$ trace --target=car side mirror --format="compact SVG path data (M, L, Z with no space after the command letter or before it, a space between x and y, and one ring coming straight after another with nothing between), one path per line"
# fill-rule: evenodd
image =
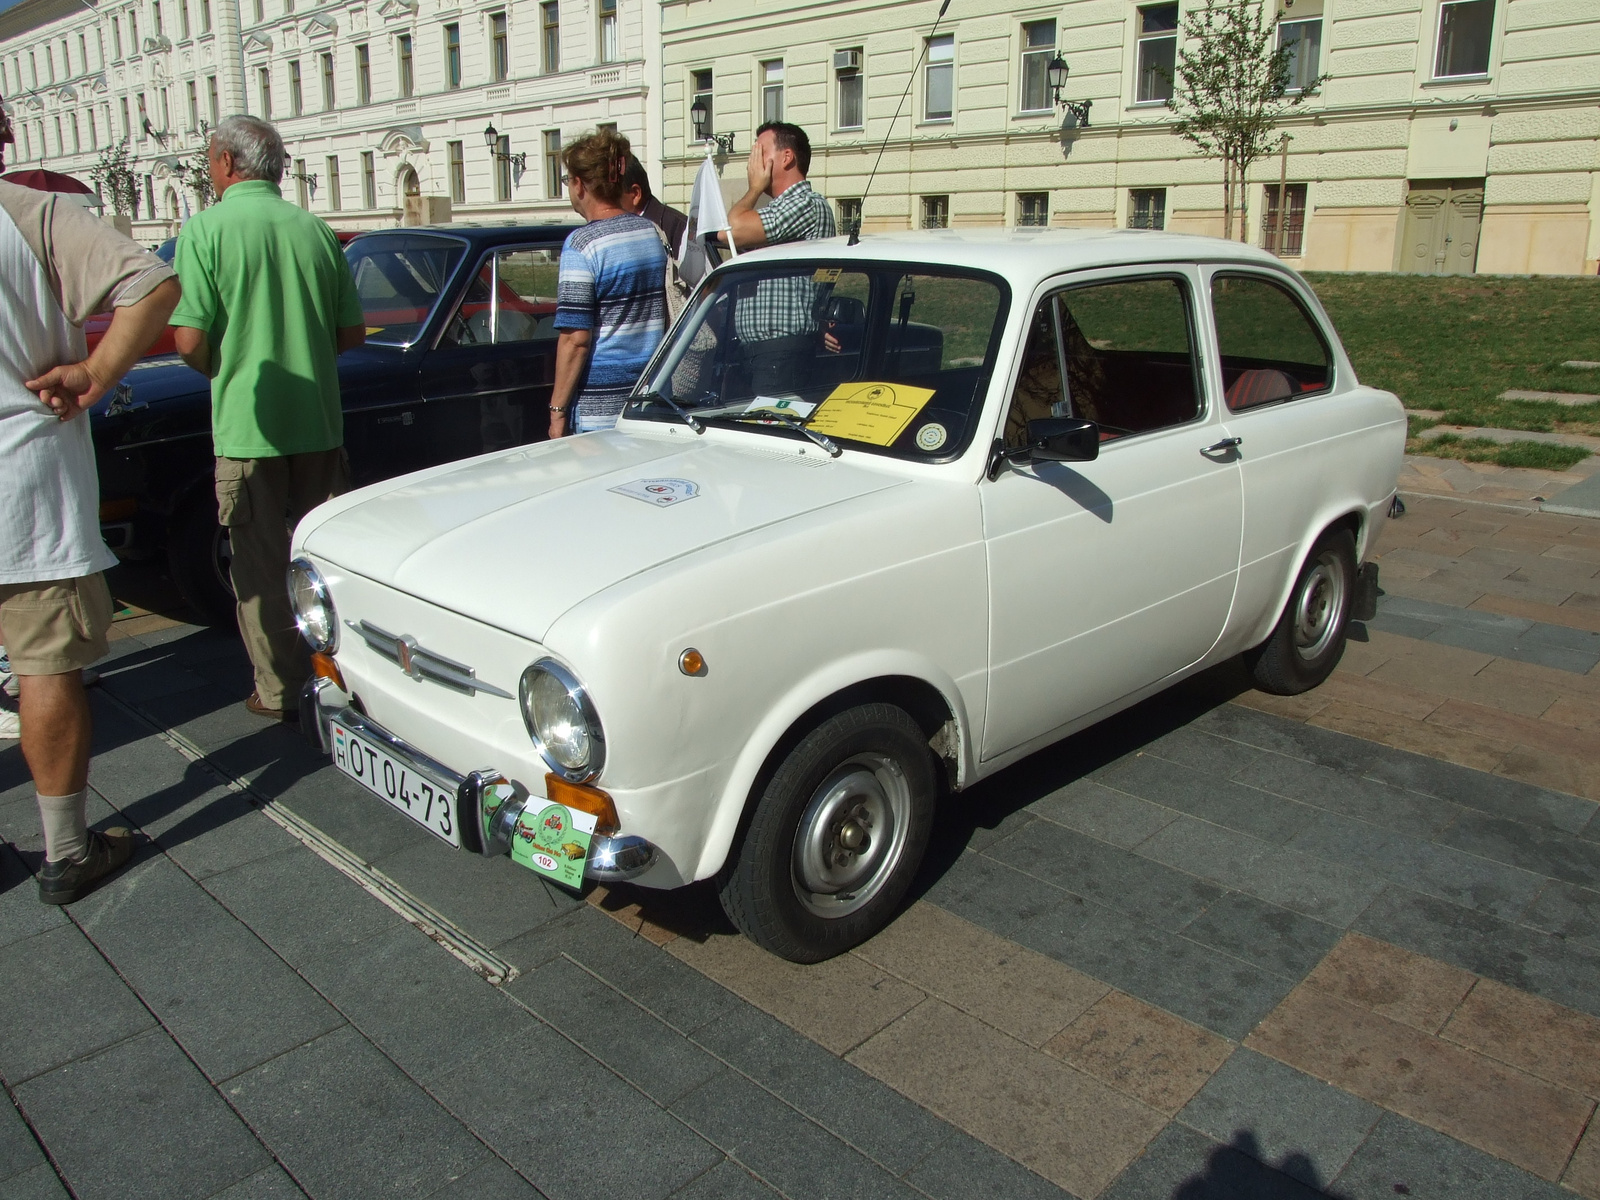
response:
M1027 425L1027 449L1032 460L1071 462L1093 461L1097 458L1100 441L1098 425L1092 421L1074 418L1031 419Z

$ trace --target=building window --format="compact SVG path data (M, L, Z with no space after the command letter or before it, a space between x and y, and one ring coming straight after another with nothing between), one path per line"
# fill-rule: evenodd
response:
M258 69L258 88L261 116L265 119L271 119L272 113L270 68L263 66Z
M1302 255L1307 194L1307 184L1286 184L1283 189L1282 206L1283 218L1280 223L1280 190L1278 185L1266 185L1265 190L1264 216L1262 226L1262 247L1282 257L1298 257Z
M364 208L369 210L377 208L375 165L375 157L373 151L361 152L362 186L362 200Z
M328 202L329 211L339 212L342 208L342 192L339 162L339 158L335 155L329 155L324 162L327 176Z
M949 223L949 195L938 195L921 197L921 228L928 229L947 228Z
M505 12L490 15L490 52L491 76L494 81L505 81L509 75L508 18Z
M714 74L712 69L703 69L691 72L691 110L697 106L703 107L705 114L704 128L708 135L715 130L714 85ZM694 129L690 128L686 140L694 141L695 137Z
M164 35L164 29L160 4L158 0L152 0L150 7L155 37L159 38Z
M454 23L444 26L445 52L445 81L447 89L459 89L461 85L461 57L459 25Z
M1164 230L1166 189L1156 189L1131 189L1128 227L1135 229Z
M762 123L783 121L784 107L784 64L782 59L765 61L760 64Z
M198 132L201 122L198 95L198 86L196 81L190 79L186 84L186 95L188 115L188 128L190 132Z
M412 35L406 34L397 38L399 84L401 97L411 97L414 93L414 66L412 42Z
M946 34L932 38L928 43L927 64L925 70L925 120L948 120L953 117L954 73L954 35Z
M543 73L557 73L560 69L559 5L558 0L548 0L540 5L541 19L542 67Z
M1025 112L1049 110L1053 104L1048 85L1048 66L1056 51L1056 21L1050 20L1026 23L1023 28L1020 78L1021 82L1020 109Z
M561 153L561 136L559 130L548 130L543 132L543 157L546 195L548 199L554 200L562 198L563 187Z
M510 200L512 187L510 153L510 140L508 135L500 135L496 141L494 166L495 200L505 202Z
M309 208L309 193L308 184L309 180L305 159L294 159L292 170L295 179L296 195L297 202L301 208Z
M129 103L127 97L121 97L119 103L121 119L122 137L126 141L131 135L131 127Z
M465 203L465 185L464 142L451 140L448 144L449 175L451 199L454 204Z
M836 202L837 209L838 227L840 232L847 232L855 228L862 216L862 201L859 197L858 198L840 199Z
M838 125L839 129L858 129L863 127L864 121L863 99L864 87L862 68L862 49L836 51L834 57L837 81Z
M356 45L357 67L356 79L357 87L357 101L359 105L365 105L371 102L371 71L369 46L365 44Z
M210 123L215 126L219 119L219 97L217 76L213 75L207 77L207 91L208 107Z
M200 34L205 35L212 31L212 23L211 0L199 0L200 26Z
M1138 34L1136 90L1135 102L1169 102L1173 95L1176 60L1178 17L1178 3L1145 6L1137 10Z
M80 56L81 72L86 74L90 71L90 66L87 48L87 41L86 34L80 33L78 36L78 45Z
M139 55L139 41L137 15L136 11L130 10L127 14L129 34L129 56Z
M91 150L98 149L98 130L94 110L90 108L85 111L88 121L89 145Z
M191 34L188 7L186 0L177 0L180 32L180 40L189 41Z
M335 106L335 90L334 57L331 52L325 52L320 55L322 104L324 111L332 111Z
M153 185L153 176L147 174L143 176L145 205L147 217L154 220L157 216Z
M1031 192L1029 193L1018 193L1017 224L1022 227L1044 227L1049 225L1049 192Z
M254 16L254 20L258 23L264 20L264 0L254 0L253 8Z
M284 0L284 11L285 15L293 14L295 10L295 0Z
M69 115L70 126L72 134L73 153L81 153L81 139L80 128L77 114L74 112Z
M1441 0L1439 11L1438 39L1434 74L1436 78L1482 75L1488 73L1490 44L1494 11L1494 0Z
M297 60L291 60L289 64L289 84L290 116L300 116L303 111L303 96L301 63Z
M1322 23L1320 18L1282 22L1279 26L1279 46L1288 52L1288 90L1302 91L1311 86L1319 76Z
M173 125L170 115L170 87L163 87L158 94L161 108L161 133L166 134L171 132Z
M123 56L121 29L120 19L113 15L112 20L113 50L115 60L120 61ZM18 83L20 91L20 68L18 74Z
M598 0L600 62L609 63L618 61L621 57L620 52L618 27L617 0Z

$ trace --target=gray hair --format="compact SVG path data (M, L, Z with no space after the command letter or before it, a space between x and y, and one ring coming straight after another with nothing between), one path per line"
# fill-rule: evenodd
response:
M273 125L261 119L246 115L233 115L225 118L212 130L211 153L215 155L225 151L233 156L235 173L244 178L278 183L283 176L286 152L282 139Z

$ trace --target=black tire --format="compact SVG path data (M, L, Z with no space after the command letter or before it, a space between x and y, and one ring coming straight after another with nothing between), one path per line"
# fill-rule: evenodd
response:
M218 523L215 497L208 489L184 506L175 517L169 532L167 550L169 575L185 600L204 623L226 628L236 625L236 600L226 566L229 556L226 530Z
M845 952L880 931L895 915L926 851L938 794L934 761L924 733L906 712L890 704L874 703L850 709L824 721L793 748L759 795L742 837L717 879L722 906L732 922L753 942L792 962L818 962Z
M1353 535L1345 528L1324 533L1311 550L1296 579L1287 604L1269 639L1245 655L1258 688L1280 695L1296 695L1319 685L1332 673L1344 653L1356 579L1356 549Z

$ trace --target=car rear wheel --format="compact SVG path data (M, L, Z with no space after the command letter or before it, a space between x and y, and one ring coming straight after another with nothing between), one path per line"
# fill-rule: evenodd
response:
M218 523L215 497L208 489L180 510L168 536L168 573L184 599L206 624L228 627L236 623L236 601L229 573L231 547L227 530Z
M1259 688L1279 695L1294 695L1318 686L1331 674L1344 653L1356 577L1356 549L1353 535L1346 528L1327 532L1317 542L1302 567L1283 613L1268 640L1245 656Z
M795 962L817 962L844 952L880 931L894 917L926 850L937 794L935 768L925 734L906 712L888 704L868 704L842 712L819 725L789 753L760 795L740 844L718 878L721 902L729 918L749 938L775 954Z

